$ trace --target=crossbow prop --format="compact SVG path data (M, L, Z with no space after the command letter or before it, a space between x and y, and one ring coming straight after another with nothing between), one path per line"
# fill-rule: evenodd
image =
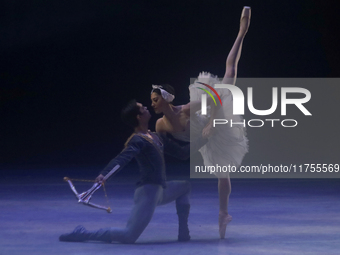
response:
M113 212L112 211L110 207L103 206L90 202L92 196L97 190L103 186L105 190L105 188L104 184L106 180L120 168L120 165L116 165L103 179L101 182L98 182L94 183L92 187L88 190L84 192L79 194L76 189L72 182L73 179L67 178L69 177L64 177L64 181L68 183L71 189L75 195L78 200L78 204L79 203L90 206L96 208L105 210L109 213ZM105 193L106 195L106 190Z

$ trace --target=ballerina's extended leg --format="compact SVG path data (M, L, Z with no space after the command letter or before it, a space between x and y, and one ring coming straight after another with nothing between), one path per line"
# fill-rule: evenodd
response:
M235 84L237 75L237 70L238 64L241 54L243 41L246 34L250 25L251 12L251 8L249 7L244 7L241 15L239 32L231 50L230 51L226 61L226 70L222 83L225 84Z

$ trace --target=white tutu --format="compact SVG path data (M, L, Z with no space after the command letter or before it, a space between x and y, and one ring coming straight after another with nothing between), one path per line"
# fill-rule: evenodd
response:
M246 137L246 129L241 125L234 125L230 127L230 121L237 122L242 122L243 120L241 116L237 115L233 115L233 100L231 92L227 89L216 89L222 101L222 105L215 114L215 119L224 119L228 120L228 124L221 125L217 125L213 128L215 133L210 137L208 143L199 150L204 161L204 166L232 166L239 167L245 155L248 151L248 141ZM197 101L201 101L201 95L206 92L196 87L204 88L207 89L207 87L196 82L201 82L209 85L215 88L215 84L220 84L221 82L217 77L209 73L204 72L199 74L199 75L195 82L189 86L190 94L190 102ZM202 116L199 111L195 113L191 113L190 122L190 133L191 138L198 137L209 120L209 108L206 116ZM219 173L214 173L217 177L222 178L228 177L228 172L217 172Z

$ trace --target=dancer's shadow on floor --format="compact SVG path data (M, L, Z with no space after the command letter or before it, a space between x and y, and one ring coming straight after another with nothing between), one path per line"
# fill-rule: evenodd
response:
M181 245L200 245L223 244L233 244L242 242L243 241L235 238L219 239L221 238L200 238L198 239L191 239L190 241L186 242L179 242L176 240L166 240L150 241L144 240L146 241L137 242L132 245L162 245L166 244Z
M138 242L132 244L112 243L108 243L97 241L87 241L83 243L87 243L96 244L113 245L122 245L126 246L133 245L131 246L142 245L163 245L167 244L180 245L192 245L213 244L219 244L223 243L226 244L239 243L238 239L229 239L209 238L201 238L199 239L193 239L187 242L180 242L176 240L162 240L154 241L156 240L150 241L146 240Z

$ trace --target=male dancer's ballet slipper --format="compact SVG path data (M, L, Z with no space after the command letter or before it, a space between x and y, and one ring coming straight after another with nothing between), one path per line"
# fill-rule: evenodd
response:
M231 222L232 218L232 216L228 214L222 213L220 211L219 216L219 230L220 238L223 239L225 238L226 228L227 228L227 224Z
M86 230L83 226L80 225L76 227L73 232L67 234L63 234L59 237L59 241L77 242L82 242L86 240L87 240L87 236L88 234Z
M240 20L240 33L245 34L247 32L250 25L251 13L251 8L247 6L243 6L245 7L243 8Z

